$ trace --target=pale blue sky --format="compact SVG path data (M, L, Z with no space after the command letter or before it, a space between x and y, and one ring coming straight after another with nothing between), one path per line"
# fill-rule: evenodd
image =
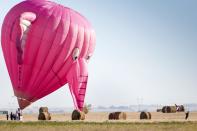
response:
M95 52L89 64L89 79L86 102L95 105L102 105L106 106L113 105L126 105L137 104L137 99L143 99L140 103L147 104L153 104L196 103L197 97L197 33L197 0L109 0L52 0L74 9L87 17L94 27L97 35L97 43ZM11 103L16 104L8 75L3 58L2 52L0 49L0 96L4 99L0 99L0 107L12 106ZM45 105L51 107L60 106L65 107L69 107L73 106L71 96L66 84L63 88L31 105L36 106ZM6 13L11 7L22 0L0 0L0 25Z

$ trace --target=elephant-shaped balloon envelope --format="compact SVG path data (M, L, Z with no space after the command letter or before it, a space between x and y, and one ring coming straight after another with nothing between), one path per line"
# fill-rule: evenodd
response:
M94 51L95 45L95 33L91 25L88 20L77 12L71 9L47 0L27 0L20 3L15 6L9 11L4 20L2 27L1 40L4 57L15 95L17 97L20 108L23 109L32 103L55 91L64 85L68 83L74 102L75 108L81 110L83 106L84 102L88 77L87 64Z

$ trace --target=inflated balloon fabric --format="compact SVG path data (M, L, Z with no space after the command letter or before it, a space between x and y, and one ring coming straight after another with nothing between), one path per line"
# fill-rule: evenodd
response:
M5 60L15 95L18 99L19 107L23 109L37 100L55 91L64 85L68 83L74 102L76 109L82 110L85 96L88 77L87 66L88 61L94 50L95 44L95 33L87 19L85 18L77 12L69 8L64 7L58 4L45 0L28 0L18 4L9 11L5 18L2 26L1 41L3 51Z

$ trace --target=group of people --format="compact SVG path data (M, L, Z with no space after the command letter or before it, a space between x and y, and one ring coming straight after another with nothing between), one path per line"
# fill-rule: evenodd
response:
M16 111L16 113L12 113L11 111L10 115L8 114L6 115L7 119L8 121L10 117L10 120L22 120L22 112L19 107Z

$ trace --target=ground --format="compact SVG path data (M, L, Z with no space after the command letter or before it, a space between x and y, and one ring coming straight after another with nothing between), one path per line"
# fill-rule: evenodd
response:
M34 114L30 115L24 114L24 119L22 122L12 121L5 121L5 116L0 115L0 131L46 131L62 131L60 130L69 131L131 131L185 131L197 131L197 112L191 112L188 120L184 120L185 116L185 113L169 113L167 114L155 112L151 112L152 116L152 120L139 120L139 113L135 113L133 112L127 113L129 118L125 121L108 121L108 113L104 112L100 112L102 113L90 113L86 116L86 120L84 121L71 121L71 117L70 119L71 114L70 113L62 114L52 114L52 120L50 121L38 121L37 118L37 114Z
M185 121L185 114L184 112L176 113L167 113L155 112L151 112L152 118L153 119L147 121L151 122L158 121L160 122L177 121ZM108 120L108 114L110 113L104 112L91 112L86 115L86 120L84 121L93 122L106 122L104 121ZM52 120L53 121L70 121L71 119L71 113L66 113L64 114L51 114ZM141 120L139 120L140 113L136 112L127 112L127 122L141 122ZM23 114L23 120L26 121L37 121L38 115L39 114ZM197 121L197 112L190 112L188 121ZM6 120L6 117L1 115L0 120Z

